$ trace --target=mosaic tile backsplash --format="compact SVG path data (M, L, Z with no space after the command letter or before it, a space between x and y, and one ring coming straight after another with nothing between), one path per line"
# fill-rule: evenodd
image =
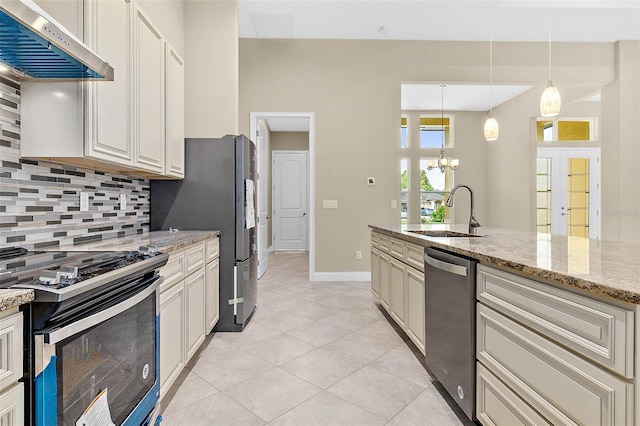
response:
M150 215L149 190L149 180L46 162L20 158L20 86L17 82L0 75L0 247L19 246L29 249L63 247L148 232ZM80 191L90 192L88 212L80 212ZM120 211L119 194L127 194L127 210Z

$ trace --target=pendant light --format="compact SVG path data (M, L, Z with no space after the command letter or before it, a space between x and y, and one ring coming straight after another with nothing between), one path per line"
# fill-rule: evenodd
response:
M548 62L549 66L548 75L548 85L543 92L540 101L540 112L542 117L554 117L560 114L559 113L561 108L561 97L557 88L552 84L551 75L551 3L549 0L548 7Z
M449 168L455 171L459 166L459 159L454 158L449 160L444 149L445 143L444 111L444 89L447 85L444 84L440 85L441 89L441 127L442 141L440 153L437 162L437 166L439 170L443 173ZM428 161L427 166L427 170L431 170L435 168L436 164L432 161Z
M490 111L489 116L485 122L484 127L484 135L486 141L494 141L498 139L499 135L499 126L497 120L493 116L492 84L493 78L493 24L492 1L490 1L490 41L489 45L490 49L489 67L490 85Z

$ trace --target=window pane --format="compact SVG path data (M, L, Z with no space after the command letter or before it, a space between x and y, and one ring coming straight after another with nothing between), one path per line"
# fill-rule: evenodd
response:
M551 162L551 158L537 158L537 232L542 233L551 233L551 228Z
M595 119L570 119L552 120L540 119L537 123L537 141L588 141L595 140L594 129L595 123Z
M427 170L427 166L430 161L437 163L437 158L421 158L420 163L420 186L421 196L420 215L422 223L426 223L449 222L448 208L446 208L445 203L449 193L451 180L448 168L443 174L437 167L431 170Z
M420 118L420 148L439 148L443 145L446 147L452 147L453 145L450 131L453 118L451 116L421 115Z
M407 148L408 146L408 117L403 115L404 116L401 116L400 139L400 144L401 148Z
M421 126L420 133L420 148L438 148L442 146L443 138L443 130L429 130L428 128Z
M409 194L410 185L409 178L409 160L406 158L402 158L400 161L400 182L401 192L400 196L401 206L401 210L400 214L401 218L401 223L407 223L408 216Z

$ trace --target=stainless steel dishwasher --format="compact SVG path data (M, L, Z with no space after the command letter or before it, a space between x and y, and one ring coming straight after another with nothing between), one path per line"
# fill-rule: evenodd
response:
M477 260L465 257L439 249L426 247L425 252L425 331L426 365L471 421L475 419L475 281Z

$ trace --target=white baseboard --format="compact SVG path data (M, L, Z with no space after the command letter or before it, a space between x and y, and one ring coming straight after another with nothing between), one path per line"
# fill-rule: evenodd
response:
M314 281L371 281L371 272L367 271L361 272L313 272L311 280Z

